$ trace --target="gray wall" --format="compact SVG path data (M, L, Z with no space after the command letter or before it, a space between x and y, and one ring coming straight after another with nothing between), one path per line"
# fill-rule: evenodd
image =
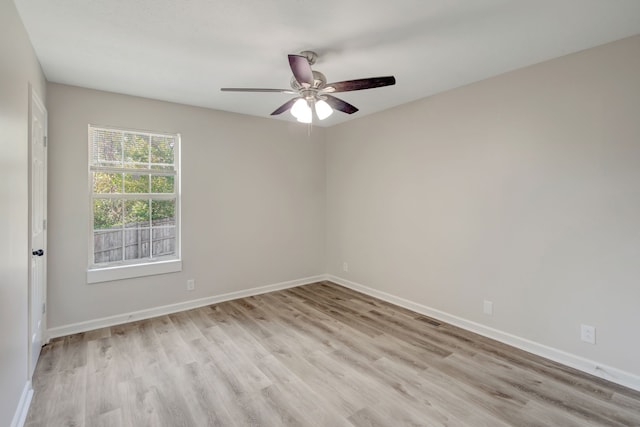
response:
M0 1L0 27L2 34L0 38L0 332L0 409L0 425L10 425L22 392L28 380L28 283L30 258L29 249L29 161L28 126L29 83L42 99L46 95L44 78L21 20L12 1Z
M56 84L49 84L49 260L48 273L49 309L48 325L52 328L89 320L313 276L324 273L325 168L324 129L314 129L309 137L306 127L277 121ZM89 201L87 166L87 127L88 123L139 129L182 133L182 233L183 272L88 285L86 281L88 250L88 223ZM196 292L186 292L186 279L196 279Z
M628 39L513 72L328 129L327 134L327 271L331 274L502 331L640 375L640 342L637 331L640 313L640 36ZM580 323L597 326L597 346L579 341ZM484 298L494 302L494 316L485 316L482 311ZM349 272L342 271L342 262L349 262Z

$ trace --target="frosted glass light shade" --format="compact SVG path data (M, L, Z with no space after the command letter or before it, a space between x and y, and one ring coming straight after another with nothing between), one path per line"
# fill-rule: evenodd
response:
M312 123L312 110L309 108L304 114L297 118L297 121L303 123Z
M306 119L307 117L312 115L312 111L308 104L307 100L303 98L299 98L294 104L291 109L291 113L294 117L300 121L303 121L300 119Z
M333 113L333 109L323 100L318 100L315 104L315 110L317 115L320 120L323 120L327 118Z

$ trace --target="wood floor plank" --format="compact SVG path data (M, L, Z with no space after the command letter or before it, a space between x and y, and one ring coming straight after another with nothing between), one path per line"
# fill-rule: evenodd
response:
M599 398L587 392L580 388L570 387L563 382L547 378L536 372L527 371L516 366L510 367L504 364L494 364L490 357L478 354L472 358L466 358L464 362L468 367L492 372L492 377L511 389L517 389L525 396L540 403L548 403L544 406L548 409L555 408L570 413L584 422L593 422L597 424L614 425L631 425L635 422L640 422L637 418L637 414L621 406L614 408L609 404L610 398L607 393L604 398Z
M259 390L270 385L270 380L256 366L247 356L243 354L239 348L227 334L218 326L206 329L205 335L209 339L210 351L213 357L213 363L223 372L225 377L234 393L239 396L243 393L247 393Z
M395 320L379 313L368 311L362 311L354 308L350 300L338 297L331 298L330 293L322 288L312 288L311 294L315 296L314 300L333 307L343 313L351 316L365 322L379 331L383 333L387 333L392 336L419 346L423 349L442 357L448 356L451 352L433 344L433 341L425 340L420 334L412 330L412 322Z
M316 427L333 426L339 427L352 425L346 419L338 414L324 398L306 385L303 381L297 379L285 384L275 384L262 391L265 396L273 406L285 408L290 413L299 421L298 425L307 425Z
M280 426L469 426L478 427L531 426L640 426L640 393L484 337L329 282L322 282L226 302L182 312L55 339L43 348L33 379L34 395L25 426L123 427Z
M123 427L122 412L120 408L119 408L108 412L100 414L96 416L87 416L86 421L86 427Z
M590 393L599 398L607 399L617 390L629 391L626 388L591 375L586 375L575 369L560 364L499 342L473 333L451 325L443 324L440 330L441 334L458 340L480 353L493 356L508 364L537 372L545 377L552 378L571 387L579 388L583 392Z
M187 312L180 312L168 315L176 330L181 336L184 341L187 342L204 337L203 336L200 328L198 328Z
M54 374L59 372L62 359L64 340L59 338L53 340L49 343L42 347L40 356L35 369L33 381L35 387L40 380L44 380L48 374Z
M166 426L159 412L159 400L154 389L144 384L142 378L136 378L119 383L119 393L121 397L122 406L121 408L125 426L130 427L141 427Z
M115 326L110 329L112 329L110 338L103 339L110 345L111 357L117 361L117 363L112 364L109 369L112 375L120 381L131 379L138 375L139 371L145 369L151 364L147 352L145 352L138 337L138 332L140 324L138 322L130 324ZM162 349L157 341L154 350L161 354ZM166 361L166 356L162 358Z
M210 364L191 363L176 370L176 378L182 394L184 394L189 410L193 417L195 425L210 426L232 426L236 425L234 419L229 412L230 395L220 379L215 368Z
M373 366L376 370L384 372L392 383L392 387L400 394L406 396L406 400L420 408L432 409L446 416L446 425L465 425L494 427L506 425L468 402L458 388L455 382L443 383L428 375L420 375L414 370L385 358L381 358Z
M333 380L323 373L305 358L305 352L298 347L297 343L274 336L269 338L269 343L275 357L299 378L310 388L322 396L329 402L336 412L345 417L350 415L367 406L368 402L364 400L358 395L354 394L345 387L339 385Z
M616 408L622 408L626 409L630 411L634 414L640 414L640 399L638 399L625 393L614 392L614 393L610 400L612 404L614 404Z
M304 324L307 332L311 335L317 337L317 340L327 346L342 348L358 348L359 352L372 362L381 357L380 352L368 345L370 338L365 334L311 307L306 306L301 302L293 302L280 310L280 302L276 300L273 304L273 310L274 316L280 316L287 325L300 331L298 324ZM290 317L279 314L285 307L293 313ZM268 299L270 295L262 296Z
M85 407L86 408L87 420L91 420L100 418L104 420L113 419L118 411L121 405L118 390L118 385L122 376L118 374L118 363L114 356L113 340L109 335L105 338L97 339L88 341L87 346L87 373ZM103 417L101 416L108 413L114 414Z
M212 318L207 315L208 309L210 307L203 307L187 311L186 313L190 318L194 325L201 330L205 330L207 328L216 325Z
M86 387L86 370L84 366L72 369L67 369L48 376L46 382L40 385L42 391L47 391L47 400L29 411L26 426L40 426L83 427L86 423L84 398ZM81 399L74 399L73 396L81 396Z

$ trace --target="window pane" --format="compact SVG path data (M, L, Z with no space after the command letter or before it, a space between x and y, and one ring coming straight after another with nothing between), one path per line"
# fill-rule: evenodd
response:
M150 258L150 228L138 227L136 228L126 228L125 233L126 248L125 251L125 259L129 260L132 259Z
M161 227L152 229L153 237L153 257L157 257L175 254L175 227Z
M146 198L145 200L127 200L124 202L125 206L125 226L128 227L149 226L149 202Z
M174 165L174 137L166 136L153 136L151 139L151 163L162 165Z
M121 193L122 191L122 174L118 173L111 173L93 172L93 192L98 194Z
M179 177L179 171L176 165L180 141L178 135L161 135L154 132L114 129L101 129L90 125L89 145L91 152L90 164L92 189L93 225L92 241L94 254L93 263L102 265L115 264L145 264L157 257L172 256L179 252L178 230L176 226L176 218L179 202L176 188Z
M145 135L130 133L124 133L124 167L141 168L149 168L149 136Z
M104 263L118 261L122 261L122 240L123 230L120 228L115 230L97 231L94 232L94 263Z
M94 224L93 226L94 230L105 229L116 227L121 227L123 219L122 202L121 200L102 199L94 199L93 208Z
M149 193L149 175L125 174L124 177L124 185L125 193Z
M151 176L151 193L174 193L174 176Z
M152 200L152 227L170 225L175 225L175 200Z
M92 165L103 166L120 167L122 164L122 132L97 129L94 129L92 133Z

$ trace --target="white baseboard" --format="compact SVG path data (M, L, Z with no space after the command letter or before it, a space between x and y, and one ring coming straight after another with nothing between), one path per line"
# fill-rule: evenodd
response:
M25 423L26 419L33 395L33 391L30 380L25 385L12 421L9 427L23 427Z
M47 339L73 334L126 323L138 320L146 319L188 310L222 302L299 286L325 280L326 275L321 275L268 285L209 297L193 300L127 313L81 322L70 324L49 329Z
M635 390L640 391L640 376L594 361L501 331L451 314L386 293L346 279L327 274L326 279L351 289L405 308L501 342L526 351L612 382Z

